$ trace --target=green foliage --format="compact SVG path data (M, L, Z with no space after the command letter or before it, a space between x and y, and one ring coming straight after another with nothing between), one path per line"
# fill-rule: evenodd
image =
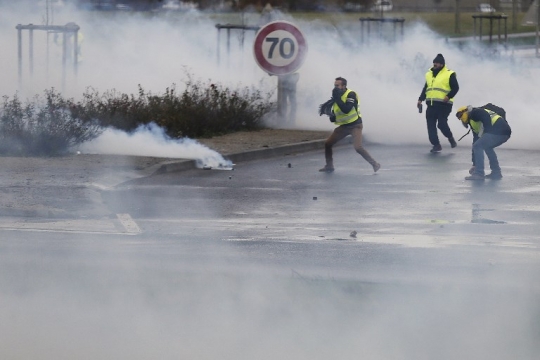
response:
M88 89L84 95L84 99L77 110L79 118L88 119L97 119L104 128L109 126L129 132L142 125L154 122L164 129L167 134L173 138L189 137L196 138L212 136L244 130L253 130L261 128L264 116L272 112L276 105L270 101L271 94L264 95L257 89L245 87L238 89L233 89L209 82L204 83L190 79L186 82L186 88L182 93L178 93L174 84L165 90L165 94L157 95L145 91L139 84L139 91L137 95L130 95L109 91L102 94L93 89Z
M64 99L54 90L46 90L44 99L37 96L25 104L21 102L17 94L10 100L7 96L3 96L3 107L0 111L0 153L10 155L59 155L65 153L71 148L76 145L94 138L100 134L102 130L94 121L85 121L72 115L71 108L76 105L72 99Z
M248 87L233 89L209 82L193 81L190 76L183 93L178 93L174 85L166 89L164 94L156 95L146 91L139 85L138 95L120 93L113 89L102 94L95 89L89 87L83 95L81 100L65 99L53 89L45 91L44 98L37 96L23 104L17 94L11 99L4 95L3 106L0 110L0 154L21 155L57 155L65 153L75 146L98 136L107 126L130 132L142 125L156 123L172 138L188 137L193 138L207 137L244 130L255 130L263 127L263 118L275 110L275 104L270 101L271 93L264 95L257 89Z

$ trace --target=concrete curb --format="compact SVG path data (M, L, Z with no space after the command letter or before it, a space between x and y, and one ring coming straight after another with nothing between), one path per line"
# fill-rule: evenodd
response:
M225 158L235 163L247 161L264 159L269 158L290 155L295 153L299 153L323 149L324 145L326 139L322 139L293 144L286 145L275 147L254 150L238 153L224 155ZM181 161L162 164L152 175L184 171L187 170L196 169L197 160L184 160ZM337 144L337 146L351 142L344 139Z

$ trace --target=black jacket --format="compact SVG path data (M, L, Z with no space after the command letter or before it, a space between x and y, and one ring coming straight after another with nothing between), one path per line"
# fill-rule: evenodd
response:
M469 118L471 121L480 122L483 124L483 133L490 133L496 135L504 135L511 136L511 129L508 123L505 118L501 117L492 125L491 118L489 114L486 110L478 108L473 108L469 114ZM475 140L479 135L473 132Z

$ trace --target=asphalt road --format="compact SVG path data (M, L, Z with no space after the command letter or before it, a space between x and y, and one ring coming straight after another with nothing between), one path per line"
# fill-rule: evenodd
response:
M100 197L80 201L94 209L84 218L3 218L0 225L1 358L202 359L317 359L361 357L371 359L536 359L540 350L539 223L540 169L534 166L538 152L502 149L498 151L504 177L501 181L465 182L471 151L464 145L432 155L428 147L367 145L369 151L383 166L377 173L347 145L335 150L335 174L318 173L323 163L322 150L236 164L234 171L190 170L141 178L100 190ZM95 191L80 195L95 196Z

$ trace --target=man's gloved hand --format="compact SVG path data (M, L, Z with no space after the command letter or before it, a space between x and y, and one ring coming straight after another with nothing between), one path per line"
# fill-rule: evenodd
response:
M341 99L341 94L342 96L341 90L337 88L334 88L332 91L332 98L335 102L336 101L339 99Z
M334 102L333 99L331 99L320 105L319 106L319 111L318 111L320 116L325 115L326 115L330 116L332 113L332 106Z
M320 104L319 107L318 112L320 116L325 115L325 111L326 111L324 102L323 104Z

